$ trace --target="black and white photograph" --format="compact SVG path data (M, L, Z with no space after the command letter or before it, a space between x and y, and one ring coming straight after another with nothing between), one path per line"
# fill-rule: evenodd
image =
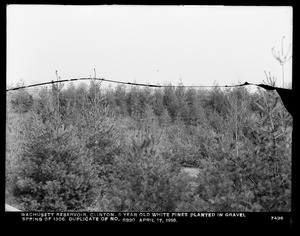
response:
M293 34L293 6L145 5L69 5L7 4L6 9L6 122L5 159L5 213L18 212L21 221L114 221L128 224L133 223L174 224L190 220L201 222L210 218L238 219L253 217L252 213L268 213L268 221L290 221L289 214L292 210L292 142L294 107L291 103L292 92Z

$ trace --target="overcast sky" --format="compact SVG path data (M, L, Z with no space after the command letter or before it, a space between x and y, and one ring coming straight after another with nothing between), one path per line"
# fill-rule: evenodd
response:
M282 87L282 78L281 65L272 57L271 48L275 47L277 51L281 49L281 40L284 35L284 50L287 51L289 44L292 44L292 7L219 7L189 6L71 6L49 5L8 5L7 10L7 85L14 84L22 79L27 86L32 83L56 80L56 69L62 79L94 76L93 68L96 68L97 76L115 80L146 83L156 83L163 84L170 81L175 86L181 78L184 85L212 85L215 80L220 85L228 85L243 82L261 83L265 78L264 71L270 71L278 80L277 86ZM285 64L285 83L291 83L292 67L292 59Z

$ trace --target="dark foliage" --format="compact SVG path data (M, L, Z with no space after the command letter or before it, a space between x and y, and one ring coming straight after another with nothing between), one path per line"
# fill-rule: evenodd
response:
M33 100L32 95L30 95L27 91L23 90L19 90L15 92L14 92L11 97L10 100L11 106L13 110L14 111L18 113L25 113L29 110L30 110L33 104Z

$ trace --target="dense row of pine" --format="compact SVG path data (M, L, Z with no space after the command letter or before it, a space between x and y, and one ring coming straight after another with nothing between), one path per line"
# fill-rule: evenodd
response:
M6 201L24 210L128 211L288 211L291 206L291 160L292 118L285 109L279 96L275 91L258 90L252 94L244 87L229 89L214 88L211 90L182 87L148 88L118 86L105 88L92 81L89 86L82 84L76 87L71 83L65 88L54 84L51 89L44 88L34 95L30 95L25 89L9 92L7 98L6 189ZM181 170L185 167L194 167L200 169L196 179Z

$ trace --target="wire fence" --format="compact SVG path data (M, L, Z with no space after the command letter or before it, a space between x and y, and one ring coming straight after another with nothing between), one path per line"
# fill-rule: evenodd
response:
M258 84L250 83L246 82L242 84L230 85L166 85L150 84L131 82L127 82L115 80L100 78L77 78L75 79L69 79L53 81L53 80L48 82L32 84L30 85L6 89L6 92L11 91L28 88L31 88L46 85L60 83L89 80L94 80L118 84L148 87L159 88L174 87L178 87L205 88L224 87L222 88L238 87L252 85L261 87L268 90L273 90L277 88L272 86L262 84Z

